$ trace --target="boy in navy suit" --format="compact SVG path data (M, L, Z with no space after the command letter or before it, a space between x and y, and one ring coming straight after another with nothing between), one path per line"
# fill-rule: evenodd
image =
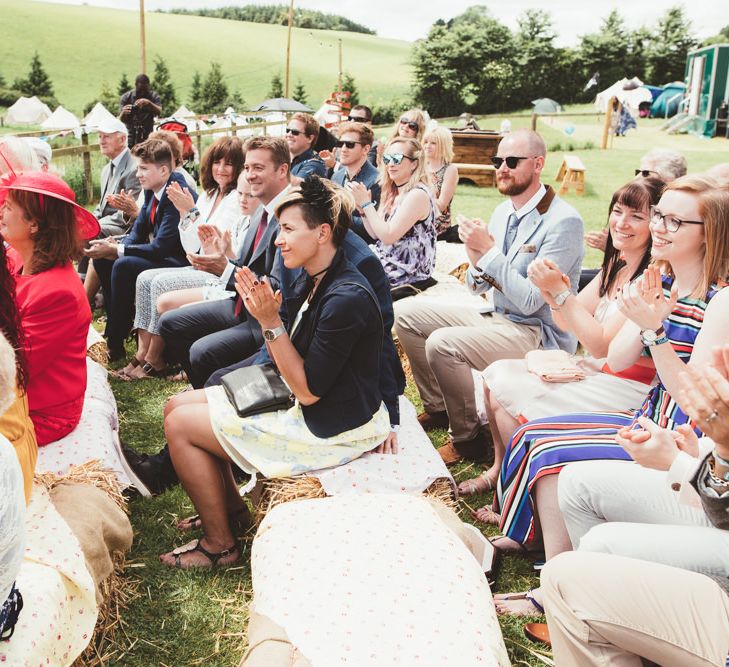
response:
M137 161L137 176L144 191L144 203L130 233L118 243L112 238L91 241L91 247L84 252L94 260L94 265L101 281L107 312L106 334L111 361L125 357L123 342L130 330L133 320L136 283L137 276L146 269L183 266L188 263L179 236L179 213L165 193L170 182L176 182L183 188L188 188L184 178L173 171L174 165L172 153L167 143L157 139L150 139L134 147L132 153Z

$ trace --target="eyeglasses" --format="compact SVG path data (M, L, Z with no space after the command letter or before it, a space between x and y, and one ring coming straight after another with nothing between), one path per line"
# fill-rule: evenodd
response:
M419 127L418 123L414 121L410 121L406 118L402 117L399 121L400 125L407 125L408 128L413 131L418 131Z
M335 146L339 148L345 147L349 149L353 149L357 144L364 145L362 141L350 141L336 140Z
M531 159L530 157L510 156L505 158L494 156L490 158L497 171L502 165L505 161L507 167L512 170L516 168L521 160Z
M294 136L298 136L302 134L304 134L304 132L291 128L286 127L288 128L285 129L286 134L290 134Z
M392 164L397 165L401 164L403 159L406 158L412 161L417 159L401 153L386 153L382 155L382 159L385 165L389 165Z
M643 169L643 170L639 169L635 169L635 176L641 175L643 178L647 178L653 175L658 173L652 170Z
M683 220L671 215L663 214L654 206L650 210L650 216L651 224L656 225L662 225L667 232L674 233L678 231L682 224L688 224L703 225L704 221Z
M346 117L349 122L360 122L365 123L369 122L369 119L365 117L355 117L350 115L350 116Z

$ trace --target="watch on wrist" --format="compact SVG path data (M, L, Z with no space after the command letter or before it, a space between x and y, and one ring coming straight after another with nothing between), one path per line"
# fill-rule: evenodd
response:
M649 329L644 329L640 331L641 340L644 346L649 347L659 345L669 341L665 334L665 330L663 326L660 326L657 330Z
M272 329L263 329L263 336L266 342L272 342L281 335L286 332L286 328L282 325L281 325Z
M567 288L561 292L554 297L555 302L557 307L561 307L572 293L570 289Z

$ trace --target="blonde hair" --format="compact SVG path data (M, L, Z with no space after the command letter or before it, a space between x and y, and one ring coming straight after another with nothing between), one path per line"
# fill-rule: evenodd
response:
M717 181L704 175L688 175L679 178L666 185L663 192L674 191L690 194L697 198L699 213L703 222L705 249L702 272L699 282L691 294L693 298L704 299L713 283L725 284L729 275L729 188L720 187ZM659 263L667 274L673 275L672 269L664 262Z
M450 129L439 125L425 133L423 144L430 138L433 138L436 148L436 160L440 160L449 165L453 160L454 153L453 144L453 137Z
M399 189L389 175L387 167L384 163L380 166L381 172L380 180L382 195L380 209L385 213L389 213L398 194L405 194L421 183L427 187L432 192L432 181L425 162L423 147L417 139L398 137L389 140L385 148L385 154L395 144L404 144L403 154L415 160L416 166L407 182Z
M415 138L421 143L426 127L426 115L424 111L418 108L414 108L403 112L397 120L392 133L390 139L394 139L399 137L400 118L407 116L413 121L418 124L418 130Z
M37 154L32 149L30 144L15 136L0 137L0 177L13 171L17 174L25 172L39 171L41 167Z

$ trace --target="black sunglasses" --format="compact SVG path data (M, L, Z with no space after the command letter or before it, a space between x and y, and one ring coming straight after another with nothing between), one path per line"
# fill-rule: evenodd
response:
M355 117L350 115L350 116L346 117L349 122L360 122L365 123L369 122L370 119L369 119L365 117Z
M635 169L635 176L641 175L643 178L647 178L654 174L658 173L657 172L650 170L643 169L643 170L639 169Z
M335 146L339 148L345 147L349 149L353 149L357 144L364 145L362 141L350 141L336 140Z
M408 128L414 131L418 131L419 127L418 123L414 121L410 121L406 118L402 118L398 121L402 125L407 125Z
M507 168L514 170L517 167L519 162L522 160L530 159L529 157L513 156L509 156L505 158L494 156L490 159L496 168L498 170L505 161Z
M287 127L285 131L287 135L288 134L292 134L294 136L299 136L300 134L304 134L304 132L291 128Z

